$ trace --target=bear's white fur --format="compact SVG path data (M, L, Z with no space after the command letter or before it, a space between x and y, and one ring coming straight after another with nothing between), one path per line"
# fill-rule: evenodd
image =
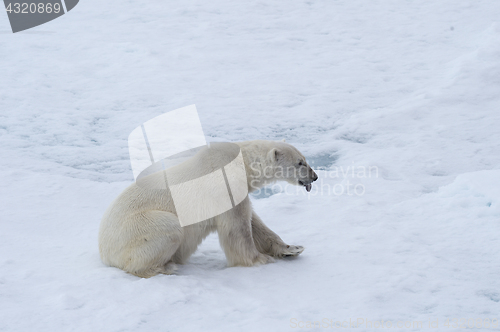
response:
M285 244L280 237L268 228L253 210L248 197L235 207L228 211L215 217L189 226L181 227L175 212L175 207L171 196L162 191L140 186L134 182L119 195L106 211L101 222L99 234L99 246L101 258L106 265L113 266L140 277L150 277L160 273L171 274L176 270L176 264L183 264L195 251L200 243L212 232L217 231L220 243L225 253L229 266L249 266L274 262L273 257L297 256L305 249L301 246L293 246ZM305 161L305 157L293 146L284 142L258 140L235 143L241 148L247 176L249 193L278 180L283 180L296 185L305 186L309 191L312 182L318 177ZM209 163L197 163L190 166L205 167ZM287 169L298 170L291 172L282 172Z

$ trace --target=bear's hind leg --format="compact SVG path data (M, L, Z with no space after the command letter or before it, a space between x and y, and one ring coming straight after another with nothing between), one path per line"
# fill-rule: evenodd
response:
M170 275L175 273L177 269L177 265L173 262L169 262L163 266L152 267L148 269L134 272L135 273L129 272L139 277L144 278L149 278L154 276L160 274Z
M178 249L181 244L183 237L183 232L177 217L171 213L163 211L146 211L135 217L137 224L137 218L140 218L141 228L140 233L136 233L134 239L128 244L130 244L126 253L126 262L124 265L123 270L139 277L148 278L158 274L171 274L175 272L177 266L172 261L172 257Z

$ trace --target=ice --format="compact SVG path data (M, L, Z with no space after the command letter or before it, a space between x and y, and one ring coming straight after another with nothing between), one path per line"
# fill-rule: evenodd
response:
M229 1L138 2L85 0L65 16L33 29L12 35L6 14L0 14L0 153L0 331L169 331L192 330L223 331L289 331L297 321L421 321L427 330L430 321L439 320L439 330L446 330L445 319L498 319L500 291L500 143L500 4L470 0L416 1L233 2ZM253 207L266 224L289 244L305 246L302 256L263 266L228 268L216 234L209 236L177 275L141 279L101 264L97 244L98 225L106 208L134 178L128 154L127 136L141 124L170 111L195 103L208 143L257 139L286 140L303 152L320 177L309 194L300 187L284 187L270 195L252 196ZM378 170L371 176L360 176L352 167ZM364 323L357 330L371 330Z

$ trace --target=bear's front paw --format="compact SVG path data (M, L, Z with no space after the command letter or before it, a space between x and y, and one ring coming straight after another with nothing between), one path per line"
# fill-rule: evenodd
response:
M297 256L303 252L305 248L302 246L286 245L288 246L284 246L281 251L278 255L280 257L284 257Z

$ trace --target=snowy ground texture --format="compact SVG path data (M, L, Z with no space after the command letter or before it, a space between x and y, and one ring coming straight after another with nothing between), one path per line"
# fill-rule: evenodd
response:
M0 15L0 221L0 331L274 331L307 330L307 322L341 322L361 318L374 323L358 325L357 331L376 329L376 322L408 322L423 321L422 329L429 329L428 322L438 320L440 331L454 330L444 325L447 319L467 319L468 327L500 317L500 2L488 0L405 1L401 0L275 1L184 0L179 1L82 0L69 14L36 28L12 35L6 13ZM127 136L136 126L162 113L196 103L208 141L234 141L252 139L285 139L299 148L316 167L324 166L310 196L303 189L295 194L278 193L265 198L253 197L254 207L265 222L287 242L307 247L301 257L252 268L228 268L216 235L210 236L177 275L141 279L103 265L98 256L97 234L101 216L111 201L133 180L128 157ZM377 173L358 172L371 166ZM400 330L419 330L418 325Z

